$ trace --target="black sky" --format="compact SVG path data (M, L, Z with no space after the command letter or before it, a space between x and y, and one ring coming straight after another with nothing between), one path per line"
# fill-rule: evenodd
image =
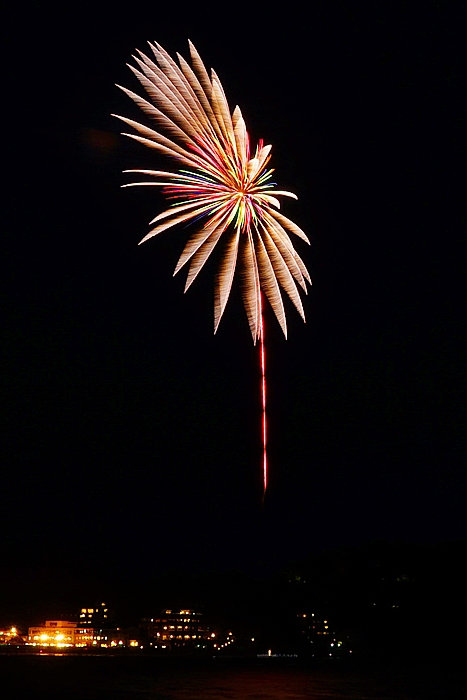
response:
M3 222L4 293L1 480L2 525L1 562L8 596L18 589L33 597L40 575L62 582L96 580L96 586L175 568L191 571L214 569L272 570L317 550L381 538L419 542L466 537L464 408L465 384L463 293L462 139L465 98L461 82L464 14L450 3L431 2L405 7L382 2L355 9L348 3L291 3L276 12L263 3L243 8L197 4L196 10L145 2L119 11L115 4L83 3L56 8L33 3L17 8L8 29L10 91L4 145L12 157ZM125 62L150 39L186 56L188 37L221 79L232 107L239 103L252 136L271 142L278 184L297 193L299 202L286 202L283 210L311 236L311 247L296 243L310 270L314 285L306 300L306 326L288 305L289 340L285 342L270 312L267 316L271 483L265 506L261 510L258 361L236 288L217 335L213 337L212 266L184 296L184 279L171 277L186 234L182 229L137 247L164 201L150 191L121 190L124 168L167 165L152 153L122 137L112 112L135 117L138 112L114 84L138 87Z

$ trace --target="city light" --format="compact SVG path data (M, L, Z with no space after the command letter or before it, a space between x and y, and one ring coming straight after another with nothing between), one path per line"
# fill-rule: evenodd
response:
M22 636L17 627L13 625L7 629L0 630L0 646L21 643L29 647L32 654L34 647L52 654L54 649L76 648L95 652L99 649L122 649L136 648L143 649L151 647L155 649L166 649L171 652L180 647L207 649L224 649L234 642L234 634L230 629L220 634L211 630L202 619L202 614L194 611L183 610L163 619L143 618L138 626L138 632L135 628L123 629L118 627L111 629L104 628L103 617L100 618L99 627L88 619L85 623L80 617L79 608L71 620L47 620L36 627L29 627L27 635ZM103 611L98 608L85 608L85 616L88 618L88 610L94 610L94 615ZM160 644L167 639L171 642ZM166 615L167 610L161 614Z

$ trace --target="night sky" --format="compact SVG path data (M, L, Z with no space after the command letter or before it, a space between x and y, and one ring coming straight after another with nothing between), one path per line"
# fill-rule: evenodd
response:
M390 3L285 3L276 11L263 2L244 7L197 3L190 11L175 3L142 2L119 11L114 3L66 4L58 11L44 3L28 3L15 11L5 37L8 53L5 150L9 156L7 197L2 209L3 323L0 580L3 606L75 589L100 596L112 591L112 585L177 569L187 572L235 569L256 574L273 571L315 551L381 539L428 542L466 537L465 372L463 297L462 151L464 96L461 77L464 14L455 5L436 1L395 9ZM111 112L137 119L142 115L114 83L139 91L139 85L125 64L148 39L188 58L188 37L220 77L232 108L239 103L252 138L272 143L276 182L300 198L284 201L283 212L308 232L312 246L296 242L314 283L305 301L306 326L286 300L290 338L285 341L270 309L266 313L268 375L270 486L262 509L259 366L236 285L217 335L213 336L213 263L184 296L184 274L171 278L188 232L180 227L138 247L151 219L164 208L163 198L151 188L121 190L124 168L167 168L168 162L123 136Z

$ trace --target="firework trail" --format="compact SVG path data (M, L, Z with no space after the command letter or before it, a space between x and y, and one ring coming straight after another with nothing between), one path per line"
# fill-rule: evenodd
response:
M306 282L311 283L307 269L291 243L290 232L309 243L304 232L280 212L279 197L298 198L292 193L276 189L271 180L273 170L268 168L271 148L260 140L252 157L248 133L239 106L230 112L223 88L214 70L209 75L197 51L190 42L191 67L178 53L178 65L159 44L149 44L155 61L141 52L134 57L137 67L129 66L146 91L149 101L118 85L150 118L159 131L127 118L114 115L137 132L125 135L173 159L179 166L178 171L130 170L126 172L149 176L153 180L130 183L124 186L158 186L172 203L167 210L157 215L150 223L155 225L140 243L178 224L196 221L200 223L189 238L173 274L189 263L185 292L194 281L216 245L220 242L222 251L215 281L214 328L216 332L228 300L236 267L239 272L241 293L254 343L260 339L263 449L263 485L267 485L266 434L266 394L264 332L261 291L266 296L286 338L287 327L280 287L287 293L301 316L305 320L298 287L307 292Z
M266 402L266 361L264 337L264 320L262 308L262 294L260 294L260 355L261 377L261 392L262 414L262 436L263 458L263 502L267 487L268 475L267 452L267 425Z

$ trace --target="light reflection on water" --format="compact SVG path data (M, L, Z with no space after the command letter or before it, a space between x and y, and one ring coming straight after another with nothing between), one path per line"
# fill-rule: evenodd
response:
M320 700L324 699L333 700L412 700L408 695L393 688L384 687L386 683L372 679L349 679L337 678L330 674L294 671L289 670L276 672L272 670L259 672L254 671L202 674L194 674L189 677L174 679L160 679L151 690L148 684L140 682L137 690L133 684L133 692L138 692L148 700Z
M188 663L168 664L154 663L154 659L118 658L68 658L64 657L0 657L0 676L3 687L15 688L15 698L33 698L38 697L87 700L402 700L455 700L465 696L449 675L445 678L421 671L414 672L406 671L364 672L336 665L318 669L304 669L296 665L252 664L218 664L214 663L194 664Z

